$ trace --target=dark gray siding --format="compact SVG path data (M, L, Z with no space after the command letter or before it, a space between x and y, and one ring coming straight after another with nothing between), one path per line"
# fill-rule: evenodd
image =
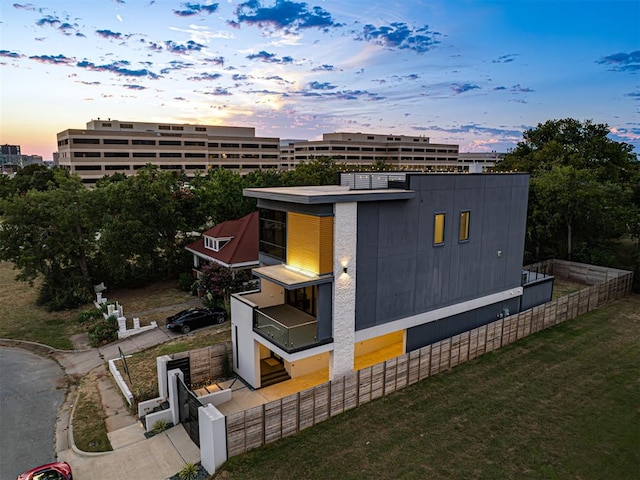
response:
M434 175L409 175L409 188L417 193L414 199L383 202L358 202L356 330L362 329L520 286L525 231L528 188L528 174ZM434 213L446 213L444 245L433 246ZM468 241L458 242L460 211L470 210L470 235Z
M533 307L551 301L552 296L554 277L546 277L545 279L537 282L528 284L523 287L523 293L521 303L521 310L526 310Z
M320 341L330 339L332 338L332 283L326 283L318 285L318 296L317 319L317 340Z
M511 299L507 301L498 303L436 321L427 323L407 330L407 338L406 351L408 352L478 327L492 322L498 319L506 309L511 313L515 313L518 309L519 299Z

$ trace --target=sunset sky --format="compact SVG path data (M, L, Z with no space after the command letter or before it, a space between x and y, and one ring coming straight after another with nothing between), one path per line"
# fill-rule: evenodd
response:
M341 131L429 136L433 142L459 143L461 151L506 151L520 141L522 131L547 120L571 117L610 125L612 139L632 143L640 153L640 0L577 1L561 0L440 0L436 1L320 0L310 1L270 0L182 2L178 0L47 0L25 3L0 2L0 144L20 144L23 154L38 154L49 160L56 149L56 133L71 128L83 128L93 118L256 127L256 135L295 139L318 139L324 133Z

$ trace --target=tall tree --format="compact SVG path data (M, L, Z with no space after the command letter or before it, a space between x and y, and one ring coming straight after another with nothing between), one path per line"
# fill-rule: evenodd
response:
M531 176L527 229L528 229L526 252L532 261L551 257L568 258L588 262L605 263L609 252L618 238L626 232L630 234L631 220L636 216L640 206L634 198L633 193L639 170L639 163L631 145L608 138L610 131L606 124L596 124L589 120L583 122L569 118L558 120L550 120L524 132L523 139L495 169L499 171L528 171Z
M85 302L91 294L92 276L92 260L96 252L95 240L99 219L96 210L93 192L85 188L77 177L69 177L63 170L54 171L54 180L59 188L43 191L32 189L19 196L15 196L5 203L4 222L0 231L0 259L12 261L19 271L18 278L30 282L42 278L38 301L52 309L72 307Z

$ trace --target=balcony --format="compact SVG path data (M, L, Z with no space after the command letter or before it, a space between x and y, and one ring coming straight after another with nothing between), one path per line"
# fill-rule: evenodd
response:
M319 344L317 337L317 319L289 305L278 305L254 310L253 330L279 347L290 353L308 348L315 345Z

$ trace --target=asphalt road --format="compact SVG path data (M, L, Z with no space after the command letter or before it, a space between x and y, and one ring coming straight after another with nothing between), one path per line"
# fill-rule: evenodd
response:
M55 361L37 355L28 351L16 348L0 347L0 479L15 479L18 474L35 466L54 461L56 457L55 448L55 428L57 413L65 394L64 372Z

